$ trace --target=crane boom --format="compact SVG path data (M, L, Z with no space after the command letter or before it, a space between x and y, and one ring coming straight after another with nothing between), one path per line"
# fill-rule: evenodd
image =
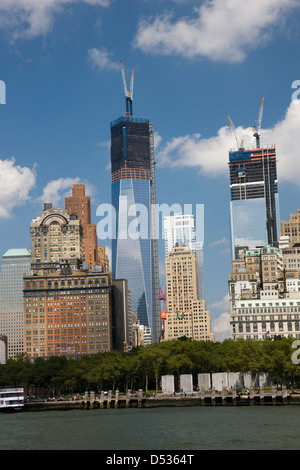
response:
M130 95L132 101L133 99L133 93L134 77L134 70L132 70L131 78L130 91Z
M239 148L238 141L236 133L235 127L229 116L228 117L230 125L230 127L231 127L234 134L237 146L237 148Z
M253 135L256 139L256 147L259 148L260 146L260 135L262 119L263 112L264 98L262 98L259 110L257 124L258 125L254 126L254 133Z
M133 69L132 71L130 89L128 89L126 79L125 72L122 60L120 58L122 77L123 81L124 91L126 102L126 114L131 115L132 115L132 109L133 93L134 73Z
M128 95L128 92L126 80L124 68L123 64L121 59L120 58L121 68L122 76L124 89L125 99Z

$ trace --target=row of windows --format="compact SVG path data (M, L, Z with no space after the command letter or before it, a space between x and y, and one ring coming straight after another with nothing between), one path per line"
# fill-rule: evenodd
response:
M300 331L300 325L299 321L297 321L293 324L292 322L278 322L277 326L273 321L269 324L268 324L264 322L261 323L261 330L262 332L266 332L285 331ZM253 332L258 332L259 330L259 324L254 322L255 323L249 324L251 323L242 324L244 323L238 323L237 328L239 333L247 332L251 332L251 328ZM233 324L233 332L235 333L236 326L237 325Z

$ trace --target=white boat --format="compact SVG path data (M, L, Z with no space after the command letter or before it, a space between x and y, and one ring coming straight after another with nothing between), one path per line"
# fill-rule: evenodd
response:
M6 387L4 388L0 388L0 411L21 411L24 407L24 388L18 387L20 388Z

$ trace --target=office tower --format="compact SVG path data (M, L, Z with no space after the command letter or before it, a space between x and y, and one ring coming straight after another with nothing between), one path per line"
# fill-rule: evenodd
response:
M132 308L141 324L152 329L153 341L158 341L161 328L159 297L158 252L156 226L156 216L154 212L156 200L153 126L148 119L133 117L132 112L132 93L126 100L127 110L126 114L111 123L111 167L112 189L112 204L115 210L116 220L116 233L112 241L112 275L114 279L127 279L132 298Z
M204 263L203 244L203 240L196 240L195 225L194 215L188 214L176 214L172 216L164 216L164 232L165 254L166 259L174 246L186 246L196 254L198 262L199 299L205 299L204 272Z
M111 278L109 274L103 274L80 271L70 270L68 274L50 273L46 275L24 277L24 301L25 321L24 326L25 344L24 351L30 358L43 357L49 357L55 355L73 357L79 357L113 349L112 324L112 299Z
M214 336L211 331L210 313L206 308L205 300L200 300L199 295L198 272L197 258L193 251L184 246L182 247L174 247L165 261L166 279L167 312L165 323L164 340L176 339L185 336L194 340L214 341Z
M271 245L278 240L280 229L279 201L277 179L276 150L274 145L271 147L264 147L245 150L243 147L236 151L229 152L230 187L231 195L230 209L231 225L231 233L232 257L235 258L239 249L245 247L252 249L261 246Z
M96 229L96 225L91 223L91 211L90 196L85 195L85 184L74 184L72 187L72 196L65 198L65 208L70 216L75 216L79 221L80 219L83 229L83 261L89 264L89 268L91 271L91 266L98 264L97 236Z
M26 249L9 249L2 257L0 264L0 335L5 335L7 338L8 358L13 358L24 352L24 313L23 290L23 275L30 275L30 266L31 258L30 251Z
M296 243L300 243L300 209L297 209L296 214L290 214L290 218L289 221L281 221L281 237L289 237L289 242L291 246Z
M76 219L76 215L71 215L65 210L53 208L51 203L45 203L41 216L33 220L30 225L31 241L31 263L33 274L45 274L50 272L54 272L65 266L69 266L73 269L77 269L81 264L83 259L83 230L80 220Z

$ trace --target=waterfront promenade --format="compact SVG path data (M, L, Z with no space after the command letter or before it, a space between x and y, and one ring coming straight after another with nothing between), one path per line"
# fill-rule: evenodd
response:
M97 395L93 392L86 392L84 396L76 399L67 400L63 399L55 400L36 400L26 401L24 411L84 409L135 408L175 407L190 406L247 406L261 405L259 406L293 405L300 404L300 392L291 393L285 388L278 390L273 387L270 389L249 390L245 393L239 393L234 389L229 391L224 389L222 392L215 390L168 394L166 393L157 393L153 395L146 394L141 390L133 394L129 392L125 395L120 395L117 390L114 394L110 393Z

